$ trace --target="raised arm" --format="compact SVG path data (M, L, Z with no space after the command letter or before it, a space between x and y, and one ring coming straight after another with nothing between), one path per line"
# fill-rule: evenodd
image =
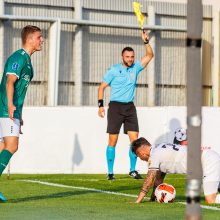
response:
M140 192L136 201L136 203L141 203L145 196L149 191L150 189L153 185L155 178L157 174L157 172L160 172L157 170L149 170L144 181L142 188Z
M146 50L145 55L146 56L142 57L141 62L142 66L145 68L149 62L150 62L154 55L153 51L149 43L149 37L147 33L146 32L142 32L142 39L144 43L145 47Z
M107 83L103 82L102 82L99 87L98 92L98 102L99 106L98 115L103 118L105 115L105 111L103 101L104 95L104 91L108 85Z

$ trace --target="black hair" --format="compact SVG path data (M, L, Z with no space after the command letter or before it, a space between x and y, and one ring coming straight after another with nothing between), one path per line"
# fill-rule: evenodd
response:
M145 138L141 137L136 140L132 142L132 152L136 154L137 149L143 145L146 145L151 146L151 145Z
M129 52L133 51L134 53L134 49L130 47L126 47L122 50L122 54L121 52L122 56L125 51L131 51Z

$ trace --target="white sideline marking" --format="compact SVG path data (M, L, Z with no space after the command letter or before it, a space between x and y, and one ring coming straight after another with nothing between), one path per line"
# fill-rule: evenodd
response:
M108 194L115 195L123 196L128 197L137 198L137 195L128 194L124 193L115 192L103 190L92 188L83 187L73 186L66 185L54 183L40 181L38 180L17 180L20 181L25 182L36 183L49 186L53 186L63 188L67 188L83 190L96 192ZM206 209L218 211L220 211L220 208L216 207L209 206L203 205L201 205L201 208ZM175 203L186 205L186 203L184 202L177 202Z
M203 205L199 205L202 207L200 208L206 209L218 211L220 211L220 208L216 207L209 206ZM186 205L186 202L177 202L177 203Z
M90 179L82 178L84 179L78 178L74 180L76 181L91 182L106 181L106 178L96 179ZM123 178L117 178L117 182L120 181L126 181L129 179ZM169 176L169 181L170 179L173 180L171 179L180 180L186 180L186 178L170 178ZM60 179L53 178L53 181L57 181L57 180L59 181ZM71 180L73 179L69 179L65 178L65 180ZM135 180L138 181L140 180Z
M97 192L102 193L115 195L119 195L123 196L136 198L138 196L136 195L129 194L123 193L115 192L103 190L101 190L93 188L81 187L75 186L71 186L60 184L53 183L40 181L36 180L18 180L20 181L27 182L36 183L44 185L59 187L64 188L68 188L84 190L89 191Z

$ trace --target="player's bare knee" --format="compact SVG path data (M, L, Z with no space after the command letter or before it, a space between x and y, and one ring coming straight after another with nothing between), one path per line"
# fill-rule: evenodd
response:
M117 143L117 139L109 138L109 140L108 145L114 147L115 147Z
M4 149L7 150L13 154L18 150L19 138L15 136L8 136L10 137L6 137L4 138L4 142L5 146Z
M117 143L118 137L118 135L110 135L109 137L109 141L108 142L109 146L115 147Z
M210 199L206 199L206 203L209 204L214 204L215 202L215 200Z
M209 195L205 196L205 199L206 203L210 204L214 204L216 199L216 194L211 194L213 195Z
M7 150L13 154L18 150L18 146L17 145L14 145L10 146L5 146L5 150Z
M18 146L14 146L11 150L11 154L12 152L13 154L18 150Z

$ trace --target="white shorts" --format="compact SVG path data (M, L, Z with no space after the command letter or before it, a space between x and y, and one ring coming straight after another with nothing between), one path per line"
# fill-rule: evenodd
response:
M202 154L202 158L203 176L203 184L204 194L206 195L210 195L216 193L218 190L218 185L220 181L220 158L219 154L214 151L210 150L204 150Z
M218 192L218 188L219 182L217 181L213 182L204 182L203 184L203 188L204 194L205 196L214 194Z
M3 137L12 136L14 136L19 137L20 125L20 120L16 119L14 121L9 118L0 118L0 141L3 141Z

